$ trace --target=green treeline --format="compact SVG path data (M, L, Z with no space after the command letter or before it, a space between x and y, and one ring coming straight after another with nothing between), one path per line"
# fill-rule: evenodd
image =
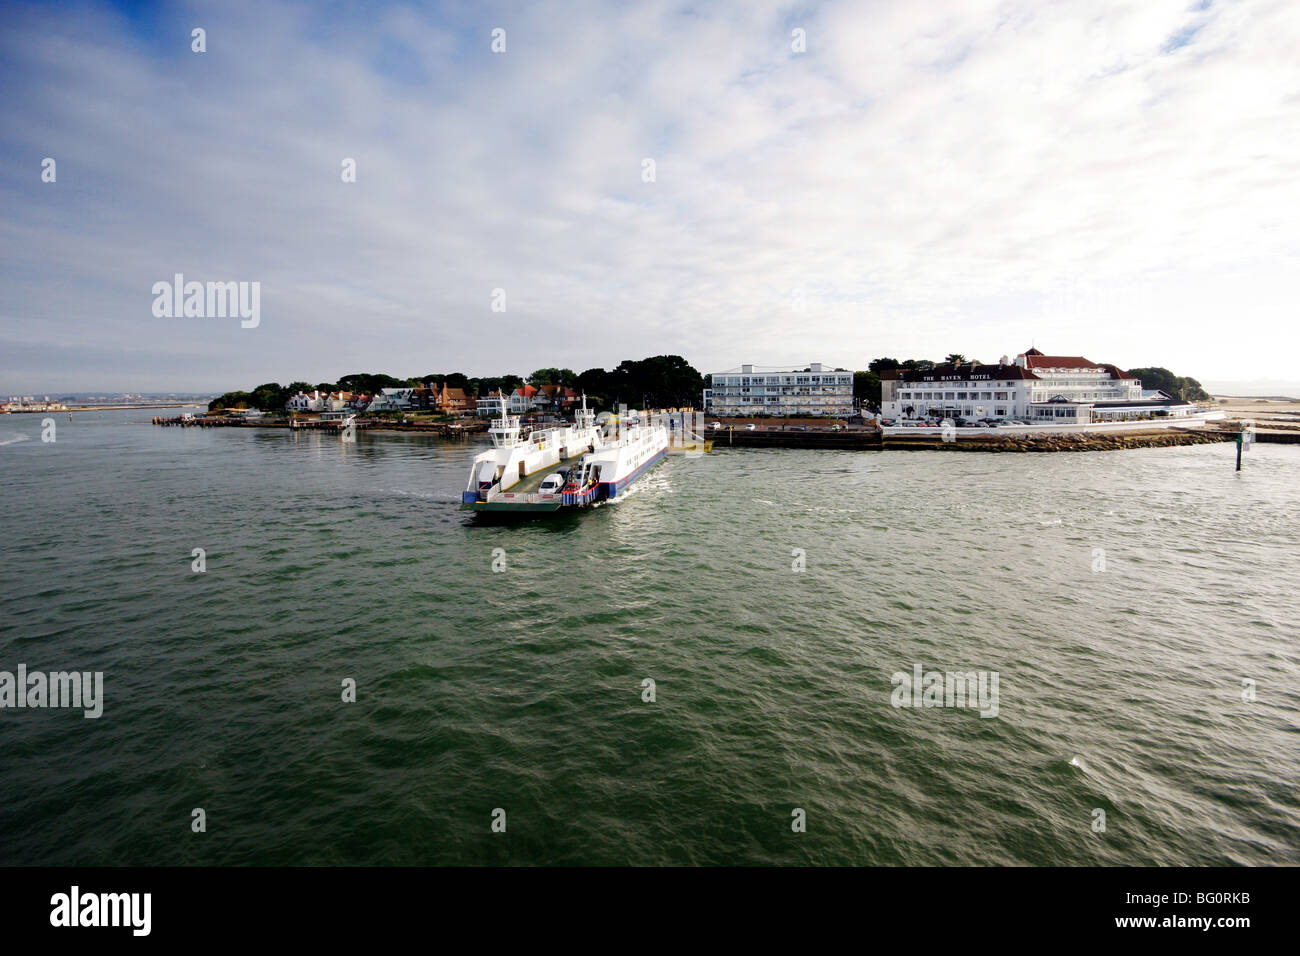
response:
M599 409L613 408L620 403L636 407L666 407L699 406L705 378L679 355L660 355L638 360L625 360L612 370L592 368L577 374L570 369L540 368L525 378L511 374L487 377L471 377L459 372L436 373L408 378L400 378L380 373L355 373L343 376L334 382L312 383L297 381L284 385L274 382L260 385L250 391L230 391L209 403L209 409L257 408L266 411L282 411L286 402L299 391L350 392L357 394L374 394L382 389L447 385L463 389L470 398L484 396L499 390L507 395L525 383L533 386L554 385L566 386L587 394L590 406Z
M1141 380L1144 389L1160 389L1175 398L1190 402L1201 401L1209 401L1211 397L1196 379L1186 376L1180 377L1175 375L1167 369L1159 367L1127 369L1129 374Z

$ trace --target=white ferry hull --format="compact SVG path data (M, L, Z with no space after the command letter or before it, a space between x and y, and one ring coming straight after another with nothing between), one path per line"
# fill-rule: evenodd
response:
M575 480L565 487L564 504L571 507L585 507L603 500L614 500L626 492L629 487L652 469L667 454L669 442L666 429L658 427L640 429L636 434L594 454L585 456Z

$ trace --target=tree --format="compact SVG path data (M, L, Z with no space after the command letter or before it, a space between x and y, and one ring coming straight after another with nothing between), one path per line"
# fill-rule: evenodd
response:
M703 389L703 376L679 355L659 355L637 361L625 360L611 373L610 382L615 395L605 395L606 399L616 402L623 402L631 406L668 407L695 406L701 401Z
M283 411L286 402L294 393L288 391L278 383L271 382L261 385L254 389L250 397L250 402L254 407L264 411Z
M406 381L385 374L365 373L353 373L341 377L337 383L338 388L360 394L374 394L385 388L395 388L406 387Z
M460 388L471 394L471 380L465 374L458 372L450 373L433 373L420 377L419 381L431 388L437 388L444 385L451 388Z
M589 404L596 405L607 393L609 385L609 374L604 368L590 368L577 375L575 379L574 389L587 395L589 399Z
M516 375L506 375L493 377L473 378L468 380L469 385L476 396L483 397L500 391L507 397L517 388L523 384L523 379Z
M576 377L575 373L570 369L552 368L544 368L534 371L528 378L528 384L539 388L545 385L555 385L567 387L572 387Z
M247 408L252 396L246 391L233 391L224 394L210 402L208 407L209 411L224 409Z
M966 357L960 353L952 353L944 358L944 364L957 365L962 365L967 363Z
M854 379L853 394L860 404L868 404L874 407L879 407L882 396L881 380L878 374L868 371L854 371Z
M891 358L877 358L870 361L868 365L868 371L878 374L882 371L899 369L903 366L897 359Z
M1131 368L1127 373L1141 380L1144 388L1162 390L1174 398L1184 401L1210 401L1210 396L1196 379L1188 377L1181 377L1162 367Z

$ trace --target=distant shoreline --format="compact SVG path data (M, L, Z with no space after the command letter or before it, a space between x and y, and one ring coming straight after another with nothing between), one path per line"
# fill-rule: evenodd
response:
M1216 393L1211 396L1216 400L1222 399L1250 401L1283 402L1300 403L1300 398L1288 396L1274 395L1232 395Z
M179 402L175 403L93 405L69 406L59 409L10 409L4 414L56 414L76 412L107 410L178 408L201 408L205 407L202 403L194 402Z

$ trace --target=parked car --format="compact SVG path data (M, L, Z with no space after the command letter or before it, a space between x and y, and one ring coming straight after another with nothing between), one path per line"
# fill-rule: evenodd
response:
M745 426L745 430L756 430L757 428L756 424L750 423Z

